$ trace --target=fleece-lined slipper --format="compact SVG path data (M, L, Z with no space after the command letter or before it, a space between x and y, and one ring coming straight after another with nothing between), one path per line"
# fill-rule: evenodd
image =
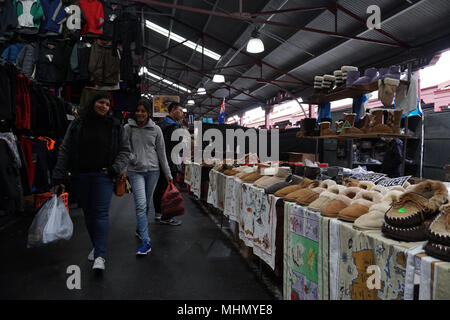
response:
M275 196L284 198L285 197L289 194L298 190L302 188L300 185L290 185L275 192Z
M361 191L355 198L352 202L350 206L340 211L337 218L349 222L353 222L360 217L365 214L369 212L369 208L373 205L382 202L383 196L379 192L369 191Z
M337 195L345 190L345 187L340 185L334 185L326 190L326 191L322 192L317 200L313 201L308 207L309 210L317 212L320 212L322 208L336 198Z
M381 230L382 226L383 226L385 213L389 210L391 206L393 201L397 201L403 192L395 190L390 190L384 197L381 203L375 204L370 207L368 213L363 215L355 220L353 227L358 230Z
M373 182L369 181L361 181L358 186L359 188L369 191L371 191L372 188L376 186L375 185Z
M385 221L388 225L399 228L409 228L418 226L428 219L435 217L439 210L440 206L447 202L448 192L447 188L443 183L438 181L427 180L415 186L410 189L399 198L399 201L395 202L390 210L386 214Z
M322 192L326 191L326 189L319 187L311 189L308 188L300 190L303 191L295 200L296 203L303 206L307 206L313 202L313 201L317 200Z
M392 239L400 241L415 242L422 241L426 240L426 228L425 224L420 225L415 227L407 228L400 228L389 225L385 222L382 227L382 233L388 237Z
M307 186L303 188L301 187L295 191L290 193L284 197L284 200L290 202L296 202L296 199L300 196L304 194L306 192L303 190L311 190L311 189L319 187L320 183L319 181L314 181ZM301 183L300 186L302 185Z
M321 209L321 215L327 217L332 218L336 218L341 210L351 205L352 200L357 196L361 189L356 187L349 187L335 197L336 198L326 205Z
M352 178L346 177L348 178L344 178L343 181L342 185L346 186L347 187L358 187L360 182L357 180Z
M441 207L441 212L433 221L430 226L427 230L427 234L429 241L435 243L444 245L448 247L450 246L450 203Z

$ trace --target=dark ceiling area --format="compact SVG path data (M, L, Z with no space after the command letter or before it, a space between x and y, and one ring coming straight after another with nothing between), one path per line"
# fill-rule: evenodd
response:
M369 67L384 67L394 64L406 64L414 61L416 67L424 66L437 53L450 47L450 0L346 0L333 1L309 0L136 0L142 4L143 31L145 54L138 62L158 78L146 76L145 88L149 93L179 95L183 104L189 99L195 100L195 105L186 107L197 117L216 117L219 112L221 102L225 97L227 115L237 114L259 106L265 107L268 100L283 91L291 97L306 98L313 93L312 84L316 75L331 74L345 65L358 66L362 71ZM254 30L258 30L265 49L263 53L253 54L246 52L246 46ZM366 10L374 4L381 9L381 29L368 29L366 22L370 15ZM211 80L216 73L224 74L226 83L215 83ZM150 27L149 23L160 27L172 35L171 39ZM206 89L207 95L195 94L202 84ZM213 58L205 53L207 49L221 56ZM203 46L205 50L195 50L195 46Z

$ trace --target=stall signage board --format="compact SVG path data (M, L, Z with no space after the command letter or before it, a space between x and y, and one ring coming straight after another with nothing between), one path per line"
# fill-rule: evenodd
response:
M180 102L180 97L178 96L168 96L158 95L153 97L153 117L164 117L168 115L168 111L169 105L173 102Z
M370 173L366 174L356 174L351 177L360 181L369 181L375 183L375 184L386 177L386 174L376 173Z
M412 176L404 176L406 177L392 178L385 178L379 181L377 184L388 188L398 186L403 187L405 184Z

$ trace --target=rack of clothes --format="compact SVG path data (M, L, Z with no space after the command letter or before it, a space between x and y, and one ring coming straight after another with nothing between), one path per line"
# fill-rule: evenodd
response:
M0 58L0 195L0 216L9 215L25 211L25 197L35 194L48 192L51 187L51 173L56 163L58 146L64 136L69 123L67 119L68 107L72 111L73 106L68 105L57 95L58 91L44 87L22 73L13 64Z

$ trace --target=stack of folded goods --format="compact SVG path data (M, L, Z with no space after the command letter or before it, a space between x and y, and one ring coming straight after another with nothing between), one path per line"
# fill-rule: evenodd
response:
M322 87L325 89L332 89L334 86L335 80L336 82L336 77L332 75L324 75L323 78Z
M347 83L347 76L349 72L357 72L360 70L356 67L352 66L343 66L341 67L342 75L342 81L343 79L344 83Z
M339 87L345 84L343 73L343 71L341 70L336 70L335 72L334 70L335 81L336 87Z
M314 89L322 89L323 87L323 85L324 77L320 76L316 76L314 79Z

